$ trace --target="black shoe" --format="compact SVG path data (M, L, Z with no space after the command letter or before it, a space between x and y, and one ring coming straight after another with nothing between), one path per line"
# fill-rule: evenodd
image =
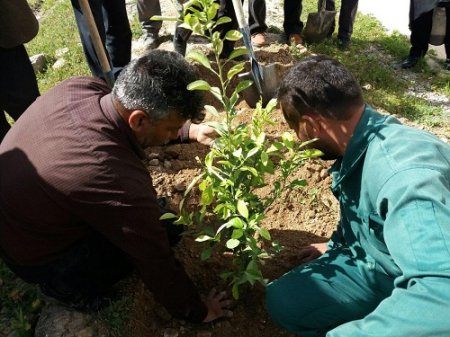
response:
M445 70L449 70L450 72L450 57L448 60L447 58L444 64L444 68Z
M402 62L401 67L404 69L406 69L414 67L417 64L421 57L417 56L412 56L410 55Z
M339 49L342 50L348 50L351 44L350 40L348 39L346 39L338 38L337 44Z

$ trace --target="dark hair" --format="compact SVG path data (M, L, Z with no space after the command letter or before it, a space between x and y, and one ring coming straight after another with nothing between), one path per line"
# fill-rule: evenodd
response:
M279 88L278 97L286 119L297 123L300 116L306 114L318 114L330 119L341 120L346 120L350 118L354 110L354 107L364 104L361 89L353 75L340 63L336 60L324 55L318 55L305 58L299 61L288 73L284 78Z
M139 109L144 111L149 115L152 120L157 121L166 118L170 112L177 111L182 118L190 119L194 122L200 122L204 117L204 113L202 113L202 94L198 91L191 91L187 90L187 85L192 82L198 79L197 75L194 69L180 54L173 52L161 50L154 50L145 55L132 61L122 70L115 83L112 92L113 97L119 101L126 109L131 110Z

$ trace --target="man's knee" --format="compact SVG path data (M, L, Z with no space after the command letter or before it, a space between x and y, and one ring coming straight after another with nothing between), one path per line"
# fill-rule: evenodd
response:
M305 309L297 300L297 296L292 296L295 294L290 294L290 291L286 285L285 280L282 278L274 281L269 284L266 289L266 305L269 315L274 322L281 327L289 331L299 334L302 329L302 323L300 318L305 316Z

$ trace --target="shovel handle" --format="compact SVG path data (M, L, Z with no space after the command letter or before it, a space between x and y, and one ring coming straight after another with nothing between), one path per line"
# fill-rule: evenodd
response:
M238 22L239 28L243 29L247 26L246 24L244 12L241 0L232 0L233 5L235 10L236 17Z
M114 78L112 74L111 67L108 59L106 53L104 46L99 34L88 0L79 0L80 7L86 20L95 51L99 60L102 71L105 77L105 80L111 89L114 83Z

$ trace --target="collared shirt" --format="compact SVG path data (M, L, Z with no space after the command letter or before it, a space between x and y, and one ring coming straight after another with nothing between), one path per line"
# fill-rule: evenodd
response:
M182 267L175 259L169 244L166 232L159 220L160 213L150 175L141 160L144 155L131 130L113 106L109 90L102 80L83 77L68 80L50 90L33 104L16 123L0 145L0 252L11 264L27 266L42 264L52 260L73 244L91 234L93 230L98 231L130 256L146 285L155 296L174 316L200 321L206 316L206 308L201 301L196 289Z
M450 146L429 133L403 125L393 117L381 115L367 106L342 157L331 167L332 190L340 202L341 216L338 230L333 236L329 246L338 245L349 247L356 259L381 273L385 273L395 279L393 294L387 298L370 314L363 319L347 323L326 334L331 337L399 336L450 336Z

